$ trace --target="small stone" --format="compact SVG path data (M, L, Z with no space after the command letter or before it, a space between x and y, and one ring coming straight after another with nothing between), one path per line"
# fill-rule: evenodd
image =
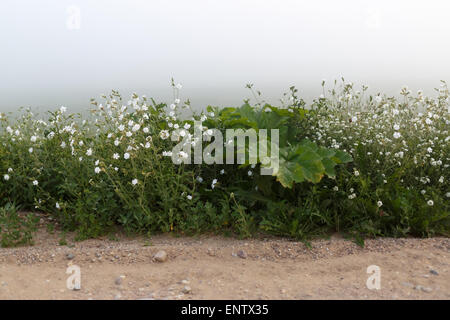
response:
M69 260L71 260L75 258L74 254L71 253L67 253L69 254L66 254L66 258Z
M247 255L245 251L241 250L240 249L237 253L237 256L243 259L246 259L247 257Z
M432 288L426 287L420 286L422 285L418 285L414 288L417 290L422 290L420 291L426 292L428 293L432 291Z
M186 285L190 283L190 281L185 279L186 280L182 280L181 283Z
M192 290L190 286L185 286L182 290L182 291L184 294L188 294L191 293Z
M115 284L117 285L121 285L122 283L122 279L124 279L120 276L115 279Z
M167 259L167 254L164 250L160 250L162 251L157 252L154 257L154 259L158 262L165 262Z
M433 275L439 275L439 274L436 270L432 269L431 268L430 273Z
M120 300L122 296L120 295L122 294L116 294L114 298L116 300Z

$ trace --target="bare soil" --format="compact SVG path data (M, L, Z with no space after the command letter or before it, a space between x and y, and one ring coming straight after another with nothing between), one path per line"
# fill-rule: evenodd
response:
M244 240L212 236L190 238L186 237L156 236L149 239L118 236L118 240L100 239L73 242L73 235L67 236L68 245L59 245L60 235L48 233L42 226L35 236L35 246L0 249L0 299L450 299L450 238L412 239L392 239L388 238L367 240L364 248L334 235L330 240L314 240L310 249L302 243L278 238L267 238ZM66 285L67 278L66 269L71 264L79 266L81 271L81 290L69 290ZM378 265L381 271L381 289L369 290L365 284L369 276L366 268L371 265ZM162 249L167 253L167 261L155 262L154 255Z

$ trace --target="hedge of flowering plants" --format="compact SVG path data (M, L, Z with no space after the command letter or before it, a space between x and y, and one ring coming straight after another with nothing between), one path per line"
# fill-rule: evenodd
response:
M292 86L277 108L260 100L260 93L252 91L255 99L245 101L241 107L220 109L210 106L199 112L193 112L188 101L182 102L179 97L181 86L172 82L174 100L167 104L135 94L126 102L116 90L99 101L92 99L91 115L71 114L64 106L39 118L30 109L17 115L0 114L0 207L4 207L0 226L3 237L5 230L21 230L32 221L7 208L19 208L23 212L45 212L65 230L76 231L79 239L101 236L120 228L129 233L151 234L161 232L181 234L213 233L234 234L246 237L261 233L305 239L338 231L359 240L375 236L413 236L450 235L450 141L449 92L444 81L432 99L419 92L414 95L405 87L398 98L381 95L369 96L364 86L359 91L343 80L330 88L323 83L323 94L309 105L299 98L297 90ZM207 146L212 130L250 129L260 134L261 129L279 129L279 169L271 175L261 175L262 160L238 164L174 163L172 158L186 159L190 153L173 149L180 141ZM201 121L202 140L194 137L196 121ZM29 242L29 232L25 230L25 242ZM14 226L6 219L13 216ZM248 148L242 151L248 155Z

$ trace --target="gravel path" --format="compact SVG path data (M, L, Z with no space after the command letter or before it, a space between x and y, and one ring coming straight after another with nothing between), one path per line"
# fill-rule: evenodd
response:
M190 238L179 238L167 236L156 236L149 239L118 236L119 241L101 239L73 242L71 234L67 237L68 245L59 246L59 235L50 234L43 228L36 234L35 246L7 249L0 249L0 299L450 299L450 238L414 239L379 239L367 241L364 249L351 242L337 237L326 240L313 241L311 250L302 243L276 238L241 240L213 236ZM66 284L67 278L66 269L71 265L79 266L81 271L81 290L68 290ZM369 290L365 284L369 276L366 269L370 265L379 265L381 273L381 290Z

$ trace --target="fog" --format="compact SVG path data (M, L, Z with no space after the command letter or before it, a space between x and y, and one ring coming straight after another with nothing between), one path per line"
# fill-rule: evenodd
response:
M171 100L170 77L183 84L182 98L190 98L194 107L203 107L208 104L221 106L236 105L251 94L244 88L246 83L253 83L269 102L276 102L290 85L297 85L301 95L308 99L321 93L320 84L323 78L329 81L342 76L358 85L367 84L374 93L380 91L393 95L397 94L401 86L407 84L413 90L423 89L430 94L433 88L439 86L439 80L450 80L450 18L450 2L446 0L415 1L409 0L377 0L373 1L351 0L284 1L192 0L113 1L109 0L82 1L48 0L1 0L0 5L0 111L15 110L21 106L49 109L63 105L73 110L81 110L88 107L90 98L117 88L126 98L132 91L154 97L158 100Z

